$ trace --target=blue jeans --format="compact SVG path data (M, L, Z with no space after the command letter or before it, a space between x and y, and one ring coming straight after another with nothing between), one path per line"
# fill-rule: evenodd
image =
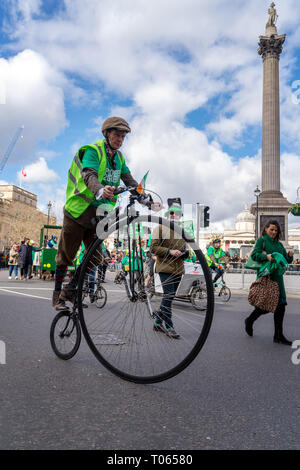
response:
M179 284L181 280L181 275L175 275L167 273L159 273L160 279L164 293L162 301L160 307L160 315L156 319L156 324L162 324L164 321L167 328L173 328L172 313L172 302L174 298Z
M88 275L89 289L89 294L93 294L95 289L95 280L97 267L95 266L90 272Z
M16 278L18 275L18 265L10 265L9 268L9 276L10 278L14 269L14 274Z
M212 271L215 271L216 273L215 278L214 276L213 282L215 282L221 277L224 272L224 270L219 268L215 266L214 267L210 267L210 271L212 276Z

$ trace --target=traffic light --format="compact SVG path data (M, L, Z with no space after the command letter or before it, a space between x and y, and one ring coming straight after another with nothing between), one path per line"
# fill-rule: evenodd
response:
M209 206L204 206L204 227L208 227L209 225L209 208L210 210Z

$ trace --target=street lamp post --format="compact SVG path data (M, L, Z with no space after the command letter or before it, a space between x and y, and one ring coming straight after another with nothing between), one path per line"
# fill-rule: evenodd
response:
M51 201L49 201L47 206L48 208L48 212L47 225L49 225L50 221L50 211L52 206ZM46 238L47 236L47 242L48 240L48 229L47 227Z
M255 240L259 239L258 238L258 200L261 192L258 186L258 184L255 190L254 189L254 194L256 198L256 218L255 235Z

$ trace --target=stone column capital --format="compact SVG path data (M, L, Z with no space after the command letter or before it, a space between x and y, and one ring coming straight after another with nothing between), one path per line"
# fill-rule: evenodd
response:
M266 58L271 57L276 58L279 60L280 55L282 52L282 47L285 40L286 35L285 34L281 35L275 35L273 34L269 36L259 36L259 41L258 54L262 56L263 60L263 62Z

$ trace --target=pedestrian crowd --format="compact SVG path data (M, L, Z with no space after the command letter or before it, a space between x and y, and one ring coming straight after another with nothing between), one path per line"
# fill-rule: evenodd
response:
M33 261L35 252L40 250L40 248L35 246L35 242L26 237L19 243L16 242L11 245L10 249L5 252L1 255L1 267L8 268L8 279L12 279L13 274L15 279L25 280L33 278L32 271Z
M229 253L227 252L228 259L228 263L229 263L231 268L236 269L241 269L248 262L249 256L247 255L243 257L240 257L237 253L233 256L229 256ZM295 272L300 271L300 259L294 259L291 264L290 263L286 271L291 271Z

